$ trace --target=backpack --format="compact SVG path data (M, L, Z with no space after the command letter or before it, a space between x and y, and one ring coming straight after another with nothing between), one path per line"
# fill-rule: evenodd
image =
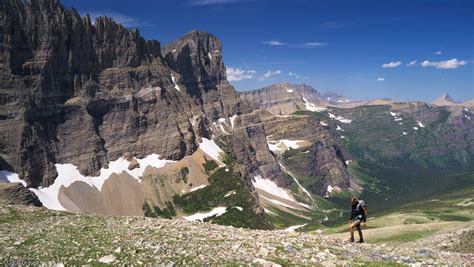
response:
M366 216L367 216L368 212L368 207L364 200L358 200L359 203L358 206L363 208L364 211Z

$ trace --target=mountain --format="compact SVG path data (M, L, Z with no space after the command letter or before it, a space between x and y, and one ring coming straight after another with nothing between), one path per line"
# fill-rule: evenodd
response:
M448 93L446 93L438 98L431 103L438 106L449 106L456 105L455 101L452 99Z
M68 10L56 0L35 0L29 1L9 0L2 2L3 18L0 27L4 35L1 56L0 161L3 180L16 182L20 181L39 197L43 205L52 209L94 212L108 214L143 214L145 205L163 209L175 194L181 194L209 184L208 177L212 170L204 169L205 164L215 164L220 150L211 139L215 120L248 111L226 79L220 40L206 32L194 31L163 48L157 40L144 40L137 30L128 30L107 17L99 17L93 24L88 16L81 18L75 9ZM245 199L245 208L258 217L262 212L245 172L235 172L233 177L240 181L232 189L246 188L236 201Z
M471 111L461 106L437 106L419 102L371 101L349 101L340 95L322 94L308 85L283 83L252 91L238 92L228 83L222 55L223 45L214 34L195 30L163 47L157 40L145 40L137 30L127 29L107 17L99 17L93 24L88 16L81 18L75 9L67 9L56 0L8 0L1 3L2 17L0 28L3 35L0 53L0 196L7 203L42 205L53 210L119 215L176 218L192 221L198 220L239 227L267 229L301 226L301 230L314 230L345 222L347 199L354 193L373 203L377 203L374 212L394 209L406 199L418 200L459 188L468 188L474 165L474 124Z
M313 110L323 109L330 104L320 97L320 93L310 86L303 84L291 84L284 82L253 91L245 91L240 93L242 100L252 103L253 109L257 108L264 109L276 115L288 115L300 109L304 109L307 107ZM310 106L310 101L313 103Z

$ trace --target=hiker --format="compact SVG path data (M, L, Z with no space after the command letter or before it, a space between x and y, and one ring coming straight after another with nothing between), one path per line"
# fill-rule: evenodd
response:
M352 207L350 219L348 220L349 224L349 229L351 237L350 238L349 242L354 242L354 227L357 228L360 240L356 243L364 243L363 237L361 229L361 224L362 222L366 223L366 214L364 210L364 208L359 201L357 197L353 196L351 199L351 203Z

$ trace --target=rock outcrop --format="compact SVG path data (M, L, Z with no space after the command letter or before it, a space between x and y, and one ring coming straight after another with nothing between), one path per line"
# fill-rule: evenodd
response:
M179 159L194 152L197 148L197 141L201 136L210 137L210 131L208 125L210 120L240 113L241 105L238 95L226 81L225 68L222 61L220 40L209 33L194 31L163 49L164 57L159 42L154 40L145 41L136 30L129 30L106 17L99 17L93 24L88 16L81 18L75 9L68 10L56 0L32 0L25 3L19 0L2 1L0 28L3 34L3 42L0 54L0 130L0 169L15 171L31 186L47 186L53 183L56 173L54 163L73 163L85 175L96 175L101 168L126 153L138 158L155 153L166 159ZM172 57L174 49L177 57Z
M11 205L26 205L43 206L39 200L35 194L26 188L20 183L6 183L0 182L0 203Z

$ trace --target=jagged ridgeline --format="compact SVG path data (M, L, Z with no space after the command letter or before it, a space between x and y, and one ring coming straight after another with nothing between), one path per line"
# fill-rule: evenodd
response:
M418 102L397 103L392 101L353 101L333 93L322 94L309 86L284 83L249 92L238 93L227 81L220 40L209 32L193 31L163 47L157 40L145 40L137 30L126 28L107 17L100 17L93 23L88 16L81 17L75 9L68 9L55 0L2 0L0 4L1 49L0 54L0 198L8 203L41 204L50 209L117 215L133 215L207 221L233 226L266 229L291 227L309 230L336 224L344 220L348 195L361 194L368 202L381 204L370 208L374 211L395 207L405 199L419 199L461 187L473 190L474 124L469 106L457 104L436 106Z

